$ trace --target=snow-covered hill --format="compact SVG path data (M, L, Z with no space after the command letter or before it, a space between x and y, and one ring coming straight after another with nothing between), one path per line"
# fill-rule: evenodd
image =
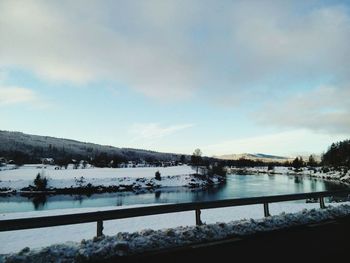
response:
M77 141L75 140L65 139L46 136L32 135L19 132L0 131L0 157L4 157L8 158L15 153L29 155L33 158L40 158L47 157L56 158L54 157L62 158L62 156L78 156L83 159L86 159L97 156L101 154L106 154L110 156L117 156L121 158L125 158L126 160L151 159L162 161L179 160L179 155L170 153L163 153L139 149L121 148Z

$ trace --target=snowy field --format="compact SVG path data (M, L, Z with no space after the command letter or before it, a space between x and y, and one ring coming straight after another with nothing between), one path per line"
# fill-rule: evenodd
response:
M90 167L83 169L73 169L73 164L66 169L62 169L56 170L54 165L47 165L35 164L33 165L24 165L15 170L13 166L9 165L5 167L0 167L0 189L5 188L18 191L23 188L33 184L34 179L38 173L48 178L48 188L54 188L58 189L74 187L83 187L87 185L108 187L111 186L130 186L136 189L143 188L147 188L147 185L153 185L159 187L169 187L188 186L194 178L189 176L195 173L191 166L186 165L166 167L151 167L129 168L96 168ZM286 167L277 167L269 171L267 167L256 167L254 168L230 168L228 172L235 173L244 171L245 174L254 174L267 173L287 175L294 175L314 177L346 183L350 183L350 171L341 171L331 170L324 172L320 166L312 169L304 168L297 172L290 168ZM162 180L157 182L154 178L156 170L161 173ZM144 178L145 180L138 180L138 178ZM204 182L197 182L199 185Z
M45 176L47 176L53 179L71 179L75 177L83 176L88 179L93 178L118 178L125 177L136 178L143 177L147 178L155 176L155 172L158 171L164 176L180 175L194 173L194 170L190 166L184 165L179 166L159 167L150 167L128 168L97 168L75 169L68 167L68 169L63 169L57 170L53 169L57 166L51 165L44 165L44 166L40 165L26 165L22 166L17 169L12 169L0 171L0 180L34 180L35 176L40 172L44 171Z
M79 242L83 239L92 239L96 234L96 223L88 223L84 224L53 227L38 229L20 230L16 231L0 232L0 254L2 254L19 251L25 247L36 248L69 241ZM194 211L175 213L116 220L104 221L104 235L115 235L119 232L132 232L139 231L143 229L151 229L156 230L181 226L191 226L195 225L195 214ZM206 224L210 224L218 222L229 222L234 220L249 219L258 219L263 217L263 205L251 205L246 206L222 208L202 210L201 218ZM115 207L105 207L103 208L91 208L54 210L1 214L0 215L0 220L28 217L34 217L96 211L101 211L113 209L119 209ZM306 208L308 209L319 208L319 203L296 203L285 202L270 204L270 211L271 215L277 215L284 212L289 213L299 212ZM136 207L134 206L124 206L121 208ZM332 203L332 206L338 206L338 203ZM350 203L341 203L345 205Z
M48 178L48 187L59 188L84 186L90 183L92 186L111 186L123 184L128 185L135 185L138 178L146 178L148 182L155 177L155 172L158 171L161 173L162 181L156 181L160 186L165 187L184 186L188 185L190 179L187 175L193 174L194 170L190 166L184 165L180 166L160 167L125 168L98 168L72 169L72 167L68 167L68 169L55 170L56 166L46 165L43 168L42 165L25 165L15 169L4 169L0 171L0 188L9 188L15 190L19 190L30 185L33 185L33 182L38 173ZM77 182L81 177L85 179L81 182Z

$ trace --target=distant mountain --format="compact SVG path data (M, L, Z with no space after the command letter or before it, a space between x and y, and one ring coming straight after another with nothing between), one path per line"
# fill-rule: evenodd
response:
M0 157L4 157L8 159L19 159L27 161L34 162L38 161L41 158L50 158L59 159L66 158L83 159L87 160L100 157L101 156L108 156L107 160L116 158L120 160L130 161L135 160L158 161L172 161L179 160L180 154L164 153L139 149L121 148L77 141L75 140L58 138L46 136L31 135L20 132L0 131Z
M231 154L227 155L215 156L216 158L226 160L238 160L244 158L242 159L254 160L258 160L266 162L281 162L290 161L294 159L290 157L287 157L277 156L260 153L253 153L255 154L247 153L243 153L241 154Z

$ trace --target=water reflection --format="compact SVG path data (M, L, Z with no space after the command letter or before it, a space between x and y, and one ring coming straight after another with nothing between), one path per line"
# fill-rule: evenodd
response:
M73 195L73 200L77 201L81 204L85 198L92 196L90 195L85 195L87 196L79 195Z
M122 206L123 204L123 197L122 199L119 195L117 198L116 206Z
M35 210L42 210L44 208L47 201L47 196L45 195L37 195L32 198L32 202Z
M302 183L302 178L297 176L295 176L294 179L294 183L297 184L302 184L303 182Z
M268 179L271 180L275 180L275 176L277 175L274 174L268 174Z
M161 191L160 190L156 190L158 191L155 191L155 200L158 201L159 200L161 195Z
M306 192L305 189L304 183L302 178L298 176L295 176L294 179L295 193L299 193Z
M312 192L316 192L317 190L317 180L315 179L311 179L310 182L310 187Z
M24 196L16 195L14 196L0 197L0 212L13 212L54 209L92 207L134 205L160 203L175 203L205 201L229 199L232 198L251 197L308 192L323 191L327 190L330 191L344 189L344 185L320 180L312 178L278 175L229 175L225 184L215 187L204 189L192 189L179 187L158 189L154 191L139 192L137 195L131 192L92 194L91 196L81 195L48 195Z

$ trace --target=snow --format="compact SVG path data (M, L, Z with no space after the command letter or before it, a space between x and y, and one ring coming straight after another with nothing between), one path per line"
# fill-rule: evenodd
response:
M133 188L147 188L147 185L153 185L159 187L169 187L188 186L194 178L188 175L195 173L191 166L187 165L164 167L115 168L97 168L89 167L85 169L75 169L71 166L66 169L62 169L56 170L54 165L49 165L36 164L32 165L24 165L17 169L12 166L4 167L0 167L0 188L7 188L13 190L19 190L30 185L33 185L33 181L37 174L40 173L49 179L48 183L48 187L59 189L65 188L85 186L89 184L93 186L102 186L104 187L126 185L124 186L133 186ZM294 175L314 177L346 183L350 183L350 171L342 170L338 171L330 169L325 173L321 167L311 168L303 168L299 171L295 171L289 167L276 167L269 172L267 167L256 167L254 168L229 168L229 172L233 173L242 172L245 174L254 174L265 173L287 175ZM157 182L154 178L156 170L161 173L162 180ZM201 184L200 180L196 180L196 184ZM83 181L79 181L83 176ZM214 178L214 183L218 183Z
M291 175L308 176L327 180L331 180L344 183L345 184L350 184L350 170L345 169L341 169L337 170L333 168L326 168L329 170L327 171L322 167L304 167L297 171L290 167L278 166L274 167L273 170L268 170L267 166L262 167L250 167L240 168L232 167L227 170L231 173L243 173L248 175L251 174L256 174L265 173L272 174Z
M22 251L20 257L15 254L10 258L16 262L31 262L40 261L40 257L46 257L43 261L47 261L49 255L54 258L62 253L66 256L68 262L77 257L85 259L97 256L108 257L115 254L120 255L127 253L137 253L157 247L164 248L205 241L204 240L225 238L234 235L242 235L284 227L292 225L318 221L350 213L350 202L343 205L332 203L336 207L323 210L313 210L319 207L319 203L295 203L285 202L270 204L270 213L275 216L263 219L263 205L255 205L202 210L201 218L206 224L196 228L194 211L132 218L116 220L104 221L104 234L109 236L101 239L87 240L96 235L96 223L92 223L15 231L0 232L0 254L4 254L17 252L30 245L30 250ZM189 175L195 173L190 166L127 168L99 168L55 170L55 166L46 165L46 169L39 165L26 165L18 169L1 169L0 174L0 188L5 187L18 190L31 184L39 171L49 178L49 186L59 188L83 185L87 184L108 186L115 185L131 185L142 188L149 182L153 182L160 187L186 186L194 179ZM277 167L272 171L268 171L266 166L256 168L244 168L248 174L267 173L290 175L310 176L347 182L350 180L350 172L331 170L324 174L321 169L309 170L305 168L298 172L292 170L286 167ZM0 220L19 218L66 214L127 208L137 206L125 206L121 207L86 208L76 209L64 209L0 214ZM155 181L154 174L159 170L162 177L162 181ZM77 182L83 176L84 180ZM238 171L233 168L231 172Z
M115 178L128 177L133 178L146 177L144 178L154 177L156 170L160 172L162 176L168 176L186 174L190 174L194 172L190 166L184 165L180 166L158 167L150 167L128 168L98 168L76 169L65 169L55 170L56 166L52 165L43 165L43 169L41 164L37 165L26 165L22 166L17 169L8 170L4 171L0 171L0 180L34 180L35 176L40 172L44 171L45 175L53 179L65 179L84 176L84 178L88 179L95 178Z
M314 209L315 204L307 204L308 210L304 209L298 204L284 206L294 211L295 213L285 213L265 218L255 219L258 215L258 207L237 207L233 209L244 209L246 216L250 214L250 219L244 219L236 220L238 210L233 212L232 208L219 209L203 211L203 217L207 224L200 226L193 226L193 220L194 214L187 212L182 215L162 215L156 221L153 217L152 221L158 223L154 229L146 229L132 233L124 231L134 231L137 227L131 223L129 218L126 225L132 228L127 229L123 229L121 225L112 224L108 226L107 223L105 234L112 230L115 233L111 236L107 236L86 240L85 239L80 242L70 242L53 245L40 249L32 249L39 239L48 242L44 245L52 244L51 239L46 236L28 235L33 238L29 243L33 247L24 249L19 253L6 256L5 261L10 262L55 262L59 260L61 262L73 262L77 261L82 262L87 260L102 259L107 259L113 256L141 253L149 250L169 248L233 237L252 234L259 232L269 231L293 226L319 222L350 214L350 203L329 207L326 209ZM69 229L54 233L64 238L69 233L69 238L74 237L74 233L70 232L73 229ZM224 223L222 220L222 212L230 214L231 221ZM6 246L14 238L8 237L1 237L1 243ZM138 226L147 227L147 224L152 222L146 219L151 217L143 217L142 224ZM281 212L279 204L274 204L272 210ZM183 221L186 221L190 219L190 214L193 219L182 226L175 226ZM80 233L86 230L87 224L83 227L80 225L74 227L81 227ZM21 241L24 235L17 235L17 241ZM8 253L10 249L4 250L0 253ZM261 207L259 207L259 213L261 218ZM91 224L87 227L95 228ZM40 231L44 234L49 231ZM221 222L215 223L219 218ZM51 232L50 237L55 236Z
M167 187L184 186L189 185L192 178L189 175L194 173L194 171L190 166L184 165L180 166L160 167L125 168L99 168L77 169L69 169L55 170L56 166L48 165L24 165L18 169L4 170L0 171L0 188L9 188L15 190L19 190L30 185L32 185L35 178L38 173L48 178L48 187L57 188L66 188L84 186L90 183L93 186L106 186L133 185L140 188L145 187L147 183L152 183L162 187ZM161 173L162 180L158 181L154 180L156 170ZM82 176L83 178L82 182L77 182ZM145 178L146 180L141 180L137 178Z
M52 227L41 229L33 229L3 232L0 232L0 254L3 254L18 251L27 246L34 248L44 247L53 244L69 241L79 242L83 239L89 239L96 235L96 223L87 223L83 224ZM195 225L195 216L194 211L156 215L115 220L104 221L104 228L103 233L106 235L115 235L119 232L132 232L139 231L143 229L150 229L157 230L182 226L188 226ZM248 206L243 206L202 210L201 219L207 224L212 224L218 222L229 222L233 220L240 220L246 218L258 219L263 217L263 205L250 205ZM94 208L68 209L63 209L40 211L9 213L0 214L0 220L30 217L35 217L86 212L137 207L133 206ZM274 203L270 204L270 211L271 215L277 215L284 212L292 213L299 212L306 208L309 209L319 208L319 203L298 203L285 202L281 203ZM331 205L339 206L338 202Z

